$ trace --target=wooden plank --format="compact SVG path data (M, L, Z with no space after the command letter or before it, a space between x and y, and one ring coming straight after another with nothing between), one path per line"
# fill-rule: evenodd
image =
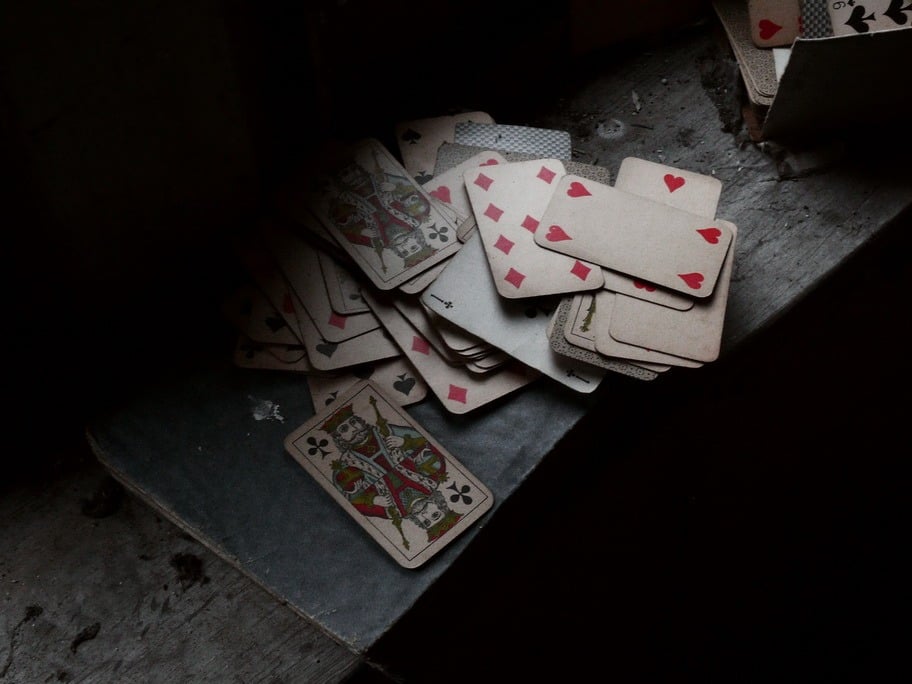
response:
M339 681L358 668L361 659L286 606L155 512L144 502L124 493L90 454L81 453L70 457L78 465L50 480L19 487L0 496L0 578L3 588L3 608L0 612L0 680L15 682L71 681L172 681L219 682L229 681Z

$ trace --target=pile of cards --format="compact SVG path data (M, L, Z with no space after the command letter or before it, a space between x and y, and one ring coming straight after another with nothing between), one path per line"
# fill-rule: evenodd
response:
M778 84L788 64L793 43L797 38L812 39L864 34L912 27L912 4L906 0L863 0L840 2L825 0L713 0L713 6L724 27L741 71L749 98L755 105L770 106L778 89Z
M612 185L610 169L573 162L568 132L498 124L479 112L406 122L397 128L398 158L377 139L332 144L308 164L306 177L284 196L282 218L265 221L236 245L248 279L224 303L224 314L239 332L233 361L243 368L282 369L306 376L316 415L286 438L286 449L400 565L411 568L422 564L492 507L492 493L407 413L405 407L431 396L450 412L463 415L542 379L582 392L593 392L609 372L649 381L673 367L695 368L718 357L734 254L735 225L714 217L722 189L718 179L636 158L625 158Z
M718 358L734 255L735 225L714 217L722 188L716 178L636 158L625 158L612 185L610 169L573 162L567 132L488 123L482 113L406 122L398 127L399 158L375 139L333 144L308 167L311 172L284 204L287 220L267 222L237 250L253 280L226 303L226 313L240 331L234 362L243 367L282 368L305 373L316 407L331 405L341 391L368 378L402 407L432 395L451 413L466 413L501 398L543 377L579 392L593 392L609 372L649 381L674 367L695 368Z

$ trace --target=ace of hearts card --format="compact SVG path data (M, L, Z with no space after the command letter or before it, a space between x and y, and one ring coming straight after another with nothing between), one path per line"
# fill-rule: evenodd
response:
M354 386L285 438L285 449L351 517L400 565L410 569L420 566L444 548L490 509L494 500L492 492L400 406L386 397L369 379Z
M460 247L458 240L451 239L457 227L424 188L417 183L381 143L373 138L351 145L335 145L314 162L322 167L310 181L308 205L311 211L378 289L389 290L410 280L453 255Z

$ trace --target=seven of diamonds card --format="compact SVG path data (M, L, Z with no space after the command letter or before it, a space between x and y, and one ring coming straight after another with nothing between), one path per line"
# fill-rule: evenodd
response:
M388 290L398 286L451 256L460 246L459 240L451 239L458 227L440 210L432 197L408 173L380 142L374 139L366 139L350 147L346 146L332 151L320 163L325 165L311 181L308 206L337 242L354 260L378 289Z
M398 564L406 568L417 568L440 551L488 511L493 506L493 496L489 489L470 472L403 409L368 380L355 385L289 435L284 442L286 450Z

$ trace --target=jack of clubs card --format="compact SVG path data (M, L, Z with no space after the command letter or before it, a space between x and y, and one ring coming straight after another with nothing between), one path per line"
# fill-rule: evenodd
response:
M322 412L318 413L286 438L285 448L357 523L404 568L416 568L441 550L489 510L494 503L491 491L428 434L404 409L385 397L377 386L367 380L355 385Z

